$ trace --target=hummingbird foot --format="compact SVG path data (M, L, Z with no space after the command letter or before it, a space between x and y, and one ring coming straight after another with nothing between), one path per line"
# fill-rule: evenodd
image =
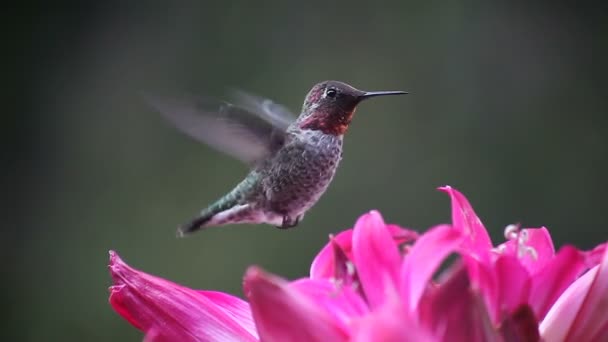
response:
M288 215L284 215L283 218L281 226L277 226L278 229L287 229L295 227L298 225L303 215L298 215L300 216L295 217L295 219Z

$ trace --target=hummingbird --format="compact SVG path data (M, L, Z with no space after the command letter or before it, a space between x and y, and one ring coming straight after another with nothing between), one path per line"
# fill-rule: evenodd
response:
M241 91L235 91L235 104L201 97L165 98L147 98L149 104L162 114L169 122L188 135L244 162L250 166L248 175L228 193L204 209L193 219L178 228L178 236L184 236L206 227L245 223L256 224L268 224L283 229L295 227L301 222L305 214L319 199L331 183L343 153L343 140L358 105L366 99L381 96L408 94L403 91L362 91L340 81L323 81L313 86L305 98L300 115L296 116L284 106L267 99Z

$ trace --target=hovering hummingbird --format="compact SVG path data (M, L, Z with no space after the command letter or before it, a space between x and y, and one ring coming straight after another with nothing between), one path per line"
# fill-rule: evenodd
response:
M234 189L206 208L192 220L178 228L178 235L182 236L205 227L242 223L266 223L282 229L295 227L326 190L333 178L342 156L343 140L357 106L363 100L378 96L408 94L403 91L362 91L339 81L324 81L313 86L306 97L300 114L297 118L285 107L266 99L242 92L236 92L236 105L204 98L148 98L149 103L179 129L195 139L199 140L250 165L251 171Z

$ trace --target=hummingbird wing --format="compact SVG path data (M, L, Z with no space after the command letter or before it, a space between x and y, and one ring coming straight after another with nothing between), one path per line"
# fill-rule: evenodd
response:
M276 103L269 99L257 96L235 88L232 92L237 105L257 115L261 118L269 122L278 127L284 127L286 131L288 126L296 120L296 115L284 106Z
M249 102L251 110L225 102L205 97L183 96L174 98L145 96L148 103L159 112L178 129L194 139L209 145L248 164L255 164L267 158L284 145L288 122L280 115L254 111L254 102Z

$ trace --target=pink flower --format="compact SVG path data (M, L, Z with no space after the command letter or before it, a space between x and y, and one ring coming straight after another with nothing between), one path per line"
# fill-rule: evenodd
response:
M149 341L216 341L223 340L258 341L258 335L251 314L248 303L236 297L219 292L193 290L160 278L138 271L125 264L115 252L111 251L109 268L112 276L114 285L110 287L110 305L124 318L137 328L146 332Z
M444 187L452 199L452 225L435 226L419 237L416 232L385 223L379 213L373 211L362 216L352 229L341 232L331 239L313 261L309 277L289 282L253 266L245 273L244 292L249 302L218 292L193 290L130 268L112 251L109 267L115 284L111 288L110 302L116 311L136 327L144 331L148 341L221 341L225 340L302 341L455 341L518 340L528 341L583 338L598 339L606 336L608 327L608 254L602 246L586 254L568 245L555 254L547 229L522 229L512 226L507 229L507 242L494 248L484 227L463 195L449 187ZM460 260L440 272L442 265L451 254L459 254Z
M568 288L551 308L540 326L541 335L548 341L558 340L571 341L608 341L608 253L604 253L604 257L601 263L590 270L572 284Z
M546 328L549 324L544 321L549 311L556 311L556 301L560 300L560 304L571 308L575 301L588 294L591 288L592 274L600 267L597 263L608 264L605 251L605 243L590 252L582 252L572 246L564 246L556 254L549 233L545 227L534 229L520 229L513 225L506 227L505 235L509 241L494 248L484 227L467 200L461 193L449 187L440 188L452 197L452 219L454 227L462 233L466 240L462 254L473 280L473 284L483 295L493 321L499 323L519 308L526 306L532 310L536 319ZM608 305L598 306L600 300L608 301L608 290L596 295L598 299L585 303L597 311L598 333L604 323L603 334L608 334ZM560 336L557 340L563 340L569 334L556 335L556 329L541 329L543 338ZM563 312L555 322L555 316L547 319L552 320L555 328L559 325L563 328ZM585 290L579 290L576 295L564 292L578 286L582 286ZM608 283L608 276L599 274L594 279L603 279ZM587 323L578 320L579 325L570 327L575 330ZM607 285L598 285L602 280L593 280L596 286L602 287ZM594 269L581 276L590 266ZM579 285L584 281L586 286ZM600 254L605 258L602 262ZM594 338L600 336L591 334Z

